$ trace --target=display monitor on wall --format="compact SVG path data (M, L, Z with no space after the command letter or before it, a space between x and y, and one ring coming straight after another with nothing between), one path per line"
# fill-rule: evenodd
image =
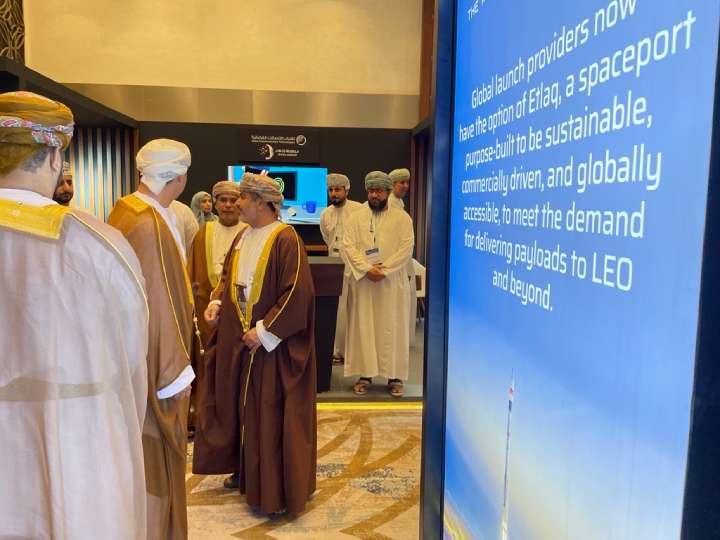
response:
M536 540L581 539L678 540L681 530L691 416L716 80L719 4L715 1L641 0L515 0L462 0L456 3L450 224L444 490L445 538Z
M281 187L284 197L283 205L281 211L281 219L285 222L291 224L319 224L321 211L327 206L327 189L326 185L327 169L322 167L265 166L255 165L236 165L228 167L228 178L235 181L240 181L243 173L248 172L267 174L277 180Z

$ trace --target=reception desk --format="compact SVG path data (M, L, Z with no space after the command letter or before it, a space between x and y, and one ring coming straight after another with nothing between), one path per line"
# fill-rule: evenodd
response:
M308 256L315 289L315 341L317 360L317 392L324 392L330 390L330 381L332 369L332 360L338 300L342 290L342 285L344 265L338 257L318 256Z

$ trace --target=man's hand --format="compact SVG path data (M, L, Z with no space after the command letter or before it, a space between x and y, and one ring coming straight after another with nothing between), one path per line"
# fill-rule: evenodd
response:
M251 352L255 352L262 344L259 338L256 328L253 328L245 334L242 339L245 344L251 351Z
M374 282L382 281L381 280L386 278L385 274L382 270L380 265L375 265L366 273L366 277Z
M208 306L204 313L204 318L207 323L214 325L216 325L220 310L220 305L216 303Z
M188 385L187 387L173 396L171 397L176 400L181 400L185 398L189 398L191 394L191 385Z

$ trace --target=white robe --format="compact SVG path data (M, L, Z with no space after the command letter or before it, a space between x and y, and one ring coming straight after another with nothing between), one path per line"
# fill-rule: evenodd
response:
M211 255L212 259L211 264L216 279L219 279L222 273L224 262L233 241L241 229L245 225L241 220L235 226L225 226L219 221L215 221L213 226L212 237Z
M409 334L410 344L414 346L415 340L415 333L417 313L417 293L414 266L411 259L406 268L406 270L409 282L408 293L408 307L410 315L409 320ZM395 196L393 192L390 192L388 199L388 206L405 211L405 207L404 200Z
M344 205L340 207L329 206L322 212L320 222L320 230L328 249L328 256L341 257L342 241L344 233L344 225L351 215L364 207L361 203L347 199ZM347 299L348 279L351 271L346 266L343 277L342 291L338 301L335 338L333 352L333 356L344 356L347 320Z
M176 218L176 225L182 237L182 240L185 247L183 253L186 254L190 247L195 236L199 229L199 225L195 216L190 208L190 207L179 201L175 200L171 202L169 207L173 212Z
M243 295L246 299L252 289L256 267L262 251L274 230L282 224L278 220L259 228L248 227L243 233L235 248L241 252L238 262L236 274L232 277L234 285L244 289ZM281 343L281 339L265 328L263 320L259 319L256 324L256 328L259 340L267 351L272 351Z
M364 206L361 210L353 214L346 224L343 240L343 255L351 272L348 289L348 313L347 336L345 351L345 375L407 379L409 362L409 311L407 307L409 283L406 268L411 258L414 244L414 236L412 222L407 212L390 207L375 215L369 207ZM371 281L365 275L372 266L372 255L367 251L379 247L379 259L382 263L386 278L378 282Z
M140 266L131 247L116 230L77 209L63 219L59 239L49 238L16 229L29 208L55 205L51 200L24 190L0 190L0 284L0 337L3 358L0 370L0 423L4 434L0 442L0 536L18 538L127 539L146 538L146 489L141 437L147 399L148 308ZM1 208L10 209L10 219L3 222Z
M392 191L389 195L388 200L388 206L399 209L403 210L405 209L404 200L401 198L396 197Z

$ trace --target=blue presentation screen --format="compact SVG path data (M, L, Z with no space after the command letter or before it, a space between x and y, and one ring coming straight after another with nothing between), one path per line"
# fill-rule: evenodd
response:
M445 536L451 538L541 540L678 539L681 525L692 395L717 58L719 2L713 1L653 0L462 0L457 3L452 169L445 486Z
M319 167L312 167L235 165L228 167L228 178L235 181L239 181L245 171L257 173L265 172L278 181L283 191L284 199L281 214L281 221L292 224L319 224L321 211L327 206L327 168Z

